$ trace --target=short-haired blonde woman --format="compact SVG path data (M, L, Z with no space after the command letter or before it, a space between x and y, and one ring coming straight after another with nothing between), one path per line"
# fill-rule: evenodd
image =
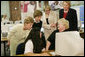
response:
M7 38L8 38L8 45L10 45L10 55L12 56L16 55L16 49L19 44L24 42L30 31L34 22L33 18L31 17L27 17L26 19L25 17L24 24L19 24L15 25L11 31L10 30Z
M45 31L44 34L45 32L46 40L50 34L57 28L53 27L57 21L58 17L57 19L57 15L56 11L52 11L50 6L47 6L44 10L45 12L43 14L42 19L41 19L43 23L43 27Z
M59 32L61 32L68 31L69 27L69 23L68 20L67 20L63 18L61 19L59 19L58 22L58 30L53 31L52 33L47 40L46 50L55 50L55 34Z
M78 29L77 25L78 27L77 18L77 14L75 9L70 8L71 6L71 1L63 1L63 10L62 8L59 12L59 19L64 18L68 20L69 22L69 31L77 31Z

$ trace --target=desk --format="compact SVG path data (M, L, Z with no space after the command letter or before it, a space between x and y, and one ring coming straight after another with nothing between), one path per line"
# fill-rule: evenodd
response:
M6 42L8 41L7 37L2 37L1 40L2 43L4 43L4 56L6 56L6 48L5 50L6 46Z
M2 36L1 41L8 41L7 37L3 37Z
M43 51L42 53L40 53L41 55L43 52L44 54L47 54L48 56L54 56L50 52L55 52L53 50L50 50L50 51ZM29 53L26 53L26 54L21 54L21 55L15 55L15 56L27 56L27 54L29 54ZM59 55L56 55L56 56L59 56ZM31 56L33 56L31 55ZM29 55L28 55L29 56Z

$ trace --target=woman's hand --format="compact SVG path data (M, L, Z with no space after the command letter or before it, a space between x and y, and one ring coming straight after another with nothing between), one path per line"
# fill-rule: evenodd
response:
M10 46L10 41L9 39L7 45Z
M51 44L48 40L46 46L46 51L48 51Z
M51 56L47 53L42 53L41 56Z
M42 51L46 51L45 47L44 49L43 47Z

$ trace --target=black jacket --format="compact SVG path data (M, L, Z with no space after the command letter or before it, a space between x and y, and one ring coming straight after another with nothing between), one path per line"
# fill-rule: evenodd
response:
M50 35L47 40L51 43L51 44L49 48L49 50L55 50L55 37L56 39L55 34L60 32L58 31L60 30L54 30ZM62 31L64 32L69 31L67 28L66 30Z
M77 31L78 29L77 16L76 10L69 8L69 10L67 14L66 18L69 22L69 31ZM59 12L59 17L60 19L63 18L64 10L65 9L61 9Z
M33 27L31 28L33 28L37 27L41 29L42 25L42 21L41 21L38 23L34 22Z

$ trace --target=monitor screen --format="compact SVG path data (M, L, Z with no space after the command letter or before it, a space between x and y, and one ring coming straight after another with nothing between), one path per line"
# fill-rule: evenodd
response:
M63 56L73 56L84 55L84 39L81 38L79 34L79 32L75 31L70 31L66 32L56 33L55 47L55 53L60 55Z

